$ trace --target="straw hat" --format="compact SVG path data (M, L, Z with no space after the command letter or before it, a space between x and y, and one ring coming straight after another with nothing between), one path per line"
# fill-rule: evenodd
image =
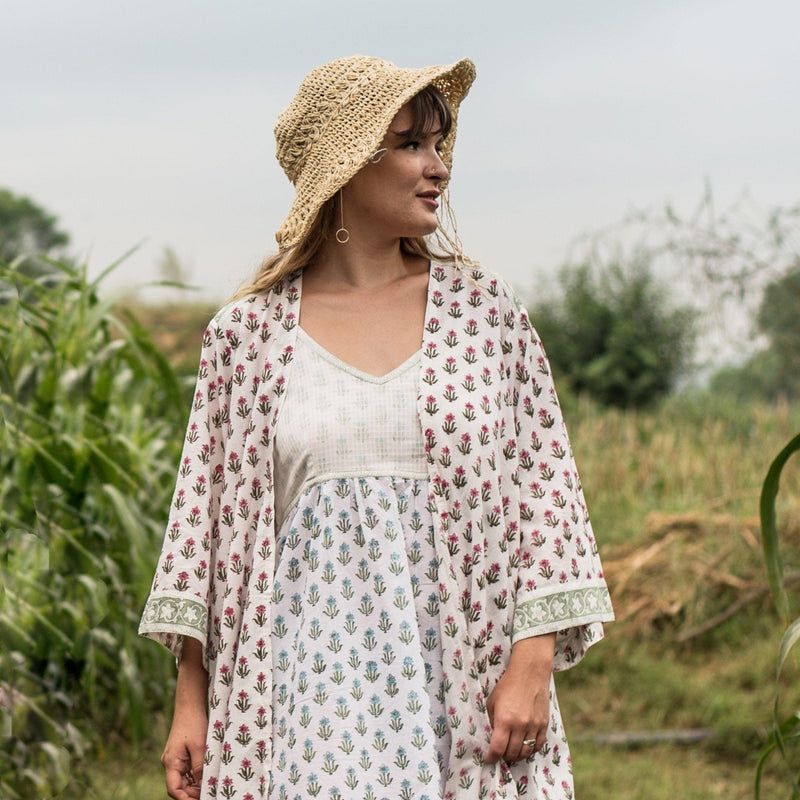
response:
M336 60L315 69L304 79L296 96L279 117L275 129L277 159L296 191L290 212L275 236L282 252L301 241L313 223L321 206L352 178L378 149L393 119L403 105L429 84L433 84L444 94L452 110L453 127L443 145L442 158L447 167L451 168L458 108L475 78L475 67L468 58L452 64L415 69L398 68L393 63L366 56L354 56Z

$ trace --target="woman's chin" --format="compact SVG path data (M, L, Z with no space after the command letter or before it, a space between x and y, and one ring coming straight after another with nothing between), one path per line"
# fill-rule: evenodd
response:
M424 226L420 226L420 232L414 235L416 237L423 237L431 235L435 233L438 228L438 220Z

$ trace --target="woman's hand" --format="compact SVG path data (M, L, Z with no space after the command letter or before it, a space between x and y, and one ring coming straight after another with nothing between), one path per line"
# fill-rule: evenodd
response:
M484 757L484 763L493 764L501 760L512 763L530 756L544 745L550 717L549 710L550 689L555 643L555 633L520 640L513 645L508 667L492 691L487 701L489 720L493 730L489 748ZM523 740L535 740L535 746L523 745Z
M208 724L207 709L208 677L202 663L202 649L199 641L185 636L179 669L175 701L175 711L170 732L161 761L165 771L167 794L174 800L197 800L200 796Z

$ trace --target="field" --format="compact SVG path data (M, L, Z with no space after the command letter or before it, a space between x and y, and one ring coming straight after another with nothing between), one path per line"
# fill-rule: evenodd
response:
M649 800L752 797L756 763L771 722L778 648L783 629L769 596L761 554L757 514L760 486L772 458L800 428L800 403L739 406L703 393L684 393L647 412L606 411L589 402L564 396L565 412L618 619L607 627L607 636L576 669L558 676L559 696L571 740L578 800ZM139 673L123 656L119 687L99 678L86 697L97 705L87 716L103 723L101 740L87 752L87 769L72 777L72 796L123 800L165 797L158 760L168 714L170 659L146 642ZM169 359L184 371L193 362L208 309L136 309L137 316ZM166 470L168 419L156 431L143 411L129 433L112 414L107 421L118 441L139 441L148 457L130 464L146 478L155 503L155 487L169 481ZM794 582L800 569L800 459L793 460L784 472L778 510L787 575ZM127 579L129 608L104 620L109 637L132 627L150 575ZM772 800L790 797L791 776L799 773L800 753L789 751L793 769L771 760L762 797ZM147 539L136 544L135 562L151 566L155 559L157 510L147 509ZM789 663L783 681L780 706L784 715L800 706L796 664ZM101 692L129 691L122 714L102 707ZM136 523L117 502L98 507L132 531ZM99 670L106 641L76 630L94 643L85 658ZM133 395L136 381L124 384L127 402L150 403L149 393ZM92 417L92 441L104 443L109 433ZM89 586L99 594L100 577L87 577L74 599ZM100 570L90 552L81 552L79 563ZM788 586L797 616L799 582ZM137 729L145 733L141 745L129 744ZM46 597L59 614L61 598ZM55 551L51 549L50 570L55 570ZM147 471L157 458L158 471Z
M577 793L580 798L752 798L755 768L772 710L778 647L783 630L769 598L761 557L757 513L761 479L775 454L800 428L800 408L784 405L732 408L721 399L678 397L650 413L601 412L584 404L571 409L574 446L599 539L619 621L607 627L607 638L577 669L562 676L561 695L565 716L573 731ZM796 570L800 553L800 465L791 462L784 475L779 513L787 571ZM763 789L766 798L789 797L789 779L775 760L774 781ZM798 705L797 672L790 669L784 680L782 707L787 714ZM706 737L700 743L684 744L668 741L674 731L700 731ZM617 745L600 744L608 734L620 734ZM664 733L665 743L648 743L648 735Z

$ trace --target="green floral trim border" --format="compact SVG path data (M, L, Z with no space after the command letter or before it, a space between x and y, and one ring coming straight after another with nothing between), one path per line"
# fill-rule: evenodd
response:
M524 632L535 631L543 633L555 631L591 622L609 621L613 619L613 612L610 596L605 586L596 586L555 592L547 596L518 601L516 605L513 624L513 638L518 638Z
M184 633L191 631L200 634L202 641L206 638L208 611L205 603L192 598L163 596L150 597L144 610L140 626L140 632L165 632Z

